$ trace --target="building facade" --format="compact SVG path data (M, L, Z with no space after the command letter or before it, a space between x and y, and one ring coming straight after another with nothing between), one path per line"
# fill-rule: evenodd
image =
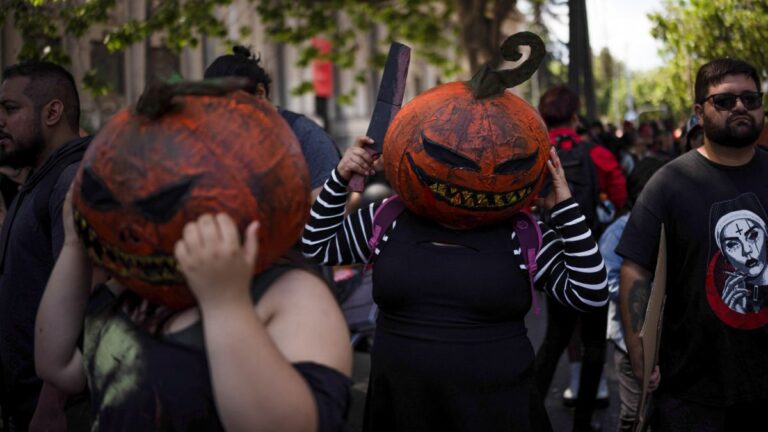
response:
M112 22L93 26L86 35L78 39L68 36L58 41L72 60L68 67L81 88L83 128L89 131L95 131L120 109L136 102L147 84L153 79L178 75L186 79L201 79L205 68L219 55L231 52L231 46L225 46L222 40L201 35L199 44L195 47L186 47L178 54L163 46L162 35L156 35L121 52L109 53L104 40L110 26L131 20L144 20L151 11L149 0L121 0L113 10ZM229 30L229 38L249 47L262 58L262 64L273 80L270 96L273 103L288 109L308 115L322 124L323 120L317 113L316 99L313 93L296 96L291 94L291 89L303 82L312 79L312 67L300 68L295 65L298 55L297 47L268 41L254 4L246 0L236 0L229 6L220 8L217 12ZM381 71L371 70L365 85L355 82L353 71L333 68L334 94L339 95L358 85L357 91L350 104L340 105L330 98L326 126L342 150L357 136L365 133L374 104ZM405 101L439 83L439 71L417 58L411 58ZM13 25L12 16L7 16L0 35L0 66L5 67L15 63L22 44L21 36ZM388 49L381 42L382 29L373 28L357 37L360 54L356 59L356 68L363 68L372 52ZM100 79L110 84L112 90L106 95L98 96L82 89L84 75L95 66ZM238 37L240 27L248 27L253 29L247 38Z

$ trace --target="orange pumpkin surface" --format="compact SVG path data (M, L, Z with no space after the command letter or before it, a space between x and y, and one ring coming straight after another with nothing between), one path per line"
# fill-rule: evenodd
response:
M73 200L76 226L92 260L97 265L105 268L123 284L151 302L179 309L191 306L195 303L173 256L174 244L180 239L184 225L206 213L225 212L232 216L242 233L251 220L259 220L262 227L259 231L260 252L254 271L259 272L275 262L299 237L309 210L309 180L306 166L297 139L276 110L266 102L239 90L227 96L175 96L173 109L153 120L128 109L122 110L97 134L87 151L75 180Z
M550 145L546 126L536 110L524 100L503 89L477 97L478 74L472 82L453 82L436 87L414 98L396 115L384 139L383 157L388 180L411 211L449 227L465 229L506 221L536 197L545 177Z

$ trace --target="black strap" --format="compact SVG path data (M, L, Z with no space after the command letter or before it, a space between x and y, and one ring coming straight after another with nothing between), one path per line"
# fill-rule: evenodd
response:
M252 302L255 305L276 280L286 273L297 268L295 265L287 264L279 264L273 266L263 273L252 279L252 283L250 289ZM168 334L164 336L165 340L192 348L204 350L204 343L202 321L198 321L180 331Z

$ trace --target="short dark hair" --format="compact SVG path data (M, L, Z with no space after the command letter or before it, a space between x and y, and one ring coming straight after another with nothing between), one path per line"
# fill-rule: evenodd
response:
M255 94L257 89L258 84L263 84L267 97L269 97L269 88L271 83L271 79L264 69L259 65L261 58L255 56L251 53L250 49L243 46L238 45L233 47L233 54L229 55L223 55L217 58L209 65L204 74L204 78L218 78L231 76L244 77L250 79L252 83L244 89L251 94Z
M742 60L729 58L719 58L711 61L702 66L697 73L695 84L695 103L702 104L708 95L709 86L720 84L727 75L745 75L751 78L755 83L759 92L760 88L760 79L756 69L750 64Z
M564 124L568 122L578 110L580 105L580 99L577 93L564 85L552 87L548 90L540 97L538 109L548 128L556 127Z
M38 112L46 104L54 99L60 99L64 105L64 112L69 128L73 131L79 131L80 115L80 104L79 95L76 84L72 75L60 65L45 61L26 61L7 67L3 72L2 81L15 77L26 77L30 79L29 83L24 90L24 94L29 97Z

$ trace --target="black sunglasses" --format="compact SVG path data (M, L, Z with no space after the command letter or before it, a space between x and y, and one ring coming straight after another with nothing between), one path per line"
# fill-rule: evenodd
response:
M737 98L741 100L744 107L749 110L754 110L760 108L762 105L762 98L763 94L760 92L744 92L738 95L730 93L720 93L711 95L704 99L702 104L711 98L713 106L720 111L732 110L736 105Z

